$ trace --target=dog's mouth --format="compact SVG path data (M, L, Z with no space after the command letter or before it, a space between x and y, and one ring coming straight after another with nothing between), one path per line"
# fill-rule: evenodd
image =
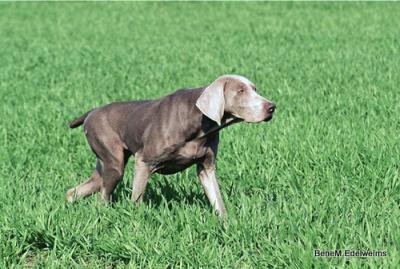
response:
M270 121L273 117L273 114L272 113L270 114L262 121L266 122Z
M267 122L269 121L273 118L273 114L269 114L265 117L260 119L254 120L255 119L249 120L247 120L243 119L243 120L248 123L258 123Z

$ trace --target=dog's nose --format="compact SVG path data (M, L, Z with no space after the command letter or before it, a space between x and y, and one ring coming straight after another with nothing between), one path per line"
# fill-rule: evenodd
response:
M275 111L276 105L273 103L269 103L268 110L269 113L273 113Z

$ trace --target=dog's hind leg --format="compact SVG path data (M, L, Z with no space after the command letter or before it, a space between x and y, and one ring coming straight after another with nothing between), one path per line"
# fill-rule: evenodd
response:
M95 171L94 171L89 179L75 187L68 190L66 194L67 201L72 202L73 202L80 198L88 196L100 190L100 188L102 184L102 179L100 175L101 167L101 161L97 159L97 163Z
M111 201L111 195L113 191L118 183L122 179L124 172L125 164L127 159L124 155L123 150L119 151L116 151L106 156L107 158L104 159L104 163L101 175L102 175L102 182L100 190L102 202L106 202Z

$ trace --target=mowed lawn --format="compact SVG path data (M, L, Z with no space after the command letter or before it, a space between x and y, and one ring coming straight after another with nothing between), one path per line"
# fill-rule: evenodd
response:
M1 3L0 11L0 268L28 266L63 268L161 268L165 267L240 268L396 268L400 263L400 145L400 5L395 3L53 3ZM207 201L193 168L172 176L153 176L145 196L145 203L139 208L130 202L133 162L129 161L124 178L115 193L116 201L108 206L101 206L96 195L72 204L65 202L65 191L88 177L95 165L95 157L88 146L81 128L73 130L68 128L69 121L94 107L114 101L160 97L179 88L204 86L225 73L243 74L255 82L260 93L277 103L277 111L272 122L257 125L242 123L222 130L217 170L229 217L227 225L218 220ZM387 257L313 257L314 249L327 250L339 249L387 251Z

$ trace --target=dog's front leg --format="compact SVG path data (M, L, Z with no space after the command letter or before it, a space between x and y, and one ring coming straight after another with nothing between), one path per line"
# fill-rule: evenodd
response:
M131 197L132 201L137 203L140 204L143 200L143 198L146 187L151 175L151 167L143 161L143 159L141 153L136 153L135 156L135 167L133 183L132 195Z
M216 211L218 215L226 220L227 214L222 198L216 176L215 169L215 163L211 163L206 160L206 161L202 163L197 165L197 172L205 192L210 202Z

